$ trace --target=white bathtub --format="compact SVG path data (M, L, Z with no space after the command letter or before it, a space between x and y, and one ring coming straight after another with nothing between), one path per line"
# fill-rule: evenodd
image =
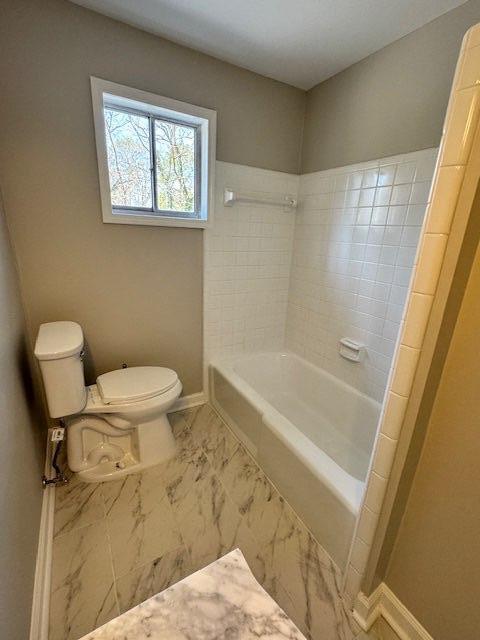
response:
M380 411L380 404L294 354L286 352L253 354L215 360L210 366L211 399L215 407L244 443L263 469L340 567L345 564L356 518L360 505Z

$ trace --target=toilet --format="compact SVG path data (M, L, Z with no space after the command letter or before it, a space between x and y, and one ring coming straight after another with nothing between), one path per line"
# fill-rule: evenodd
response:
M135 473L171 458L175 452L175 442L167 414L181 394L182 386L177 374L171 369L154 366L124 368L100 375L93 386L85 386L83 363L83 331L79 324L69 321L57 321L40 325L34 352L39 362L47 400L49 413L52 418L64 418L67 428L67 443L68 467L86 482L100 482L117 479L128 474Z

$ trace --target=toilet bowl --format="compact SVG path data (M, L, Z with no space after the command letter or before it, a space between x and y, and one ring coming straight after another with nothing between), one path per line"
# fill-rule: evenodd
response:
M161 367L139 367L125 368L104 374L97 378L96 384L86 387L83 374L83 333L80 326L73 322L54 322L41 325L35 347L35 353L40 365L51 418L64 418L67 426L67 453L69 468L86 482L97 482L113 480L163 462L175 454L175 443L167 414L178 398L182 390L181 382L173 370Z

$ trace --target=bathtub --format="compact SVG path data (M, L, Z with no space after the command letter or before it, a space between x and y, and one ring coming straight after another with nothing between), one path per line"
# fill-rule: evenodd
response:
M237 435L278 489L300 516L321 544L341 568L345 566L356 518L359 512L380 412L380 404L326 372L292 353L261 353L221 358L212 361L209 368L210 394L214 407Z

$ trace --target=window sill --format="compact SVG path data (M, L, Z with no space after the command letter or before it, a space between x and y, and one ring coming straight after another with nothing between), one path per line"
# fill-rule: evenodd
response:
M103 216L103 222L107 223L133 225L156 226L188 228L205 228L209 226L209 220L196 218L184 218L170 217L162 215L150 215L143 212L126 214L116 213L108 213Z

